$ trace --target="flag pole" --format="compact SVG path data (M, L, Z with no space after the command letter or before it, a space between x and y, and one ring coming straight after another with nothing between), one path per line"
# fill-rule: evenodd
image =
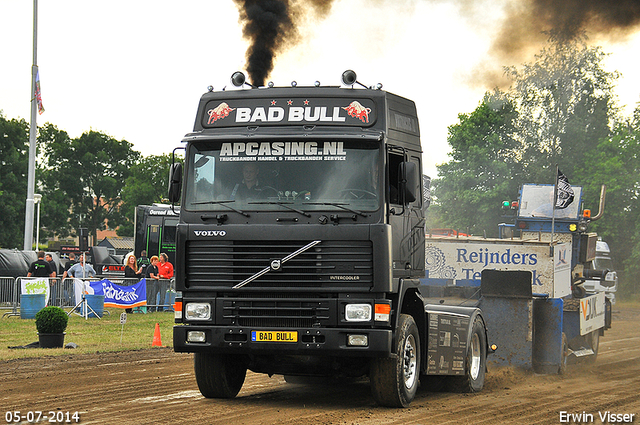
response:
M553 198L552 205L552 219L551 226L550 249L550 257L553 257L553 244L554 240L555 222L555 214L557 198L558 184L558 180L559 168L557 163L556 165L554 180Z
M36 95L37 61L37 0L34 0L33 5L33 63L32 68L31 97L31 109L29 139L29 156L28 171L27 194L25 215L24 244L23 248L25 251L33 249L33 236L34 208L35 202L34 198L35 186L35 165L37 134L37 108Z

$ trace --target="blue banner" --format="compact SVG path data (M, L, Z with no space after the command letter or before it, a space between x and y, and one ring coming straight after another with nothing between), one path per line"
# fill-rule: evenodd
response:
M146 280L144 279L133 285L129 286L123 286L115 284L106 279L89 283L95 295L104 295L104 307L130 308L147 305L146 294Z

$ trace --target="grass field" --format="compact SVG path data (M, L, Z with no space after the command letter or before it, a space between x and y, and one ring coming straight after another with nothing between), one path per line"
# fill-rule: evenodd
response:
M155 324L159 324L162 346L173 347L172 328L174 324L174 312L159 312L147 314L135 313L128 313L125 325L120 325L120 315L124 310L116 308L107 308L102 319L94 318L85 319L75 314L70 316L66 331L65 344L72 342L79 346L74 349L9 349L8 346L22 346L38 341L38 337L34 319L22 319L18 316L5 317L0 319L0 361L4 360L27 357L58 356L63 355L112 351L134 350L152 348Z
M79 346L74 349L9 349L8 346L23 346L39 340L35 326L35 319L22 319L18 316L0 318L0 361L5 360L28 357L58 356L73 354L146 349L152 348L155 324L159 324L162 346L167 347L173 347L172 330L174 323L174 312L160 312L148 314L127 314L127 320L124 328L120 323L120 315L124 310L113 308L107 309L111 314L105 314L102 319L94 318L85 319L75 314L71 315L66 331L65 344L72 342ZM640 307L640 298L635 298L618 303L613 307L628 307L635 308Z

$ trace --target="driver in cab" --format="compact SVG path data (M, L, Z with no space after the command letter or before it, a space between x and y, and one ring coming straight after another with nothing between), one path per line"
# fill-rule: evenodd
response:
M263 197L263 189L258 180L259 171L258 164L251 162L243 164L242 170L243 180L235 185L231 193L230 199L234 200L259 199Z

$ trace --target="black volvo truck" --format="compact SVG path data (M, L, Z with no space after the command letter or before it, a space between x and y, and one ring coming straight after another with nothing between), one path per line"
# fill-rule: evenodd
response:
M462 391L480 391L484 382L487 341L483 316L478 308L426 304L418 289L425 270L425 210L428 205L422 174L420 135L415 103L377 88L359 88L353 71L343 73L343 87L249 87L241 73L234 74L235 90L205 92L200 101L193 132L184 136L185 161L170 168L169 200L181 203L176 239L176 289L178 293L173 349L178 352L195 352L195 373L199 389L206 398L230 398L240 391L248 369L260 373L284 375L288 381L305 377L369 377L374 398L380 405L404 407L414 399L420 378L429 375L447 376Z

